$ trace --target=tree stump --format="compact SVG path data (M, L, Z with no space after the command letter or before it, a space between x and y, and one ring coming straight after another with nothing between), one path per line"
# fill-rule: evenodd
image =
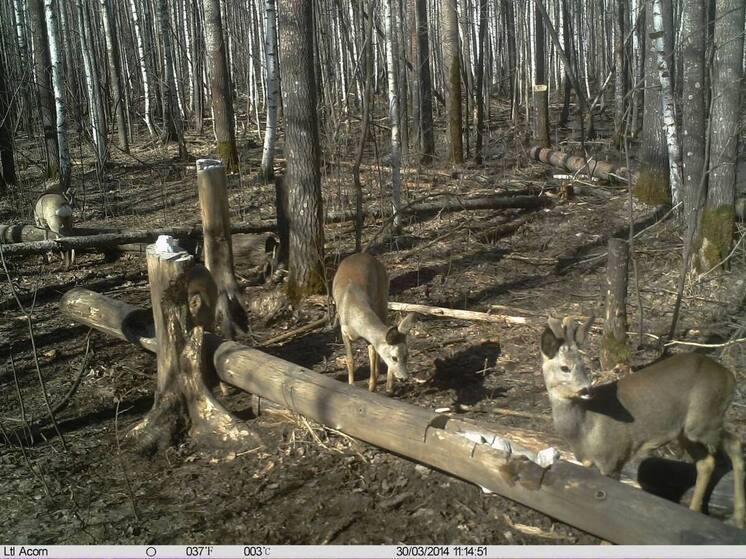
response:
M533 86L534 113L535 117L534 122L534 140L536 145L547 148L551 146L550 139L550 131L548 103L548 87L545 85L538 84Z
M602 368L608 370L620 365L628 366L630 358L630 351L627 342L627 326L626 303L628 276L628 245L626 241L616 238L611 238L608 245L607 284L606 311L604 329L604 335L602 340L600 356Z
M243 448L258 446L258 438L243 424L223 408L210 392L205 379L211 368L204 349L204 329L201 323L205 306L210 302L194 300L204 297L203 291L193 289L192 276L204 273L187 252L158 251L155 244L147 248L147 260L157 348L157 378L153 407L146 417L128 433L127 437L139 452L150 454L168 448L188 433L198 446L236 450Z
M197 173L197 181L204 235L204 255L205 263L217 285L216 322L224 338L234 339L237 328L244 332L248 331L248 318L244 307L240 300L240 290L234 274L234 268L229 213L224 166L219 160L200 159L196 161Z

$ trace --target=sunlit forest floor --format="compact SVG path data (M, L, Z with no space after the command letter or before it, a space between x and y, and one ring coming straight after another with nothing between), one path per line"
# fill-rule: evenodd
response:
M35 256L7 261L0 292L0 423L7 437L22 431L20 398L26 422L47 421L39 378L43 377L52 404L62 398L83 366L83 382L70 404L57 418L67 449L51 429L44 429L32 447L0 446L4 482L0 498L0 540L35 544L90 543L438 543L541 544L598 543L598 539L502 497L485 494L477 487L351 439L338 432L285 413L268 413L252 421L268 445L217 462L186 443L147 461L119 449L118 440L151 407L154 385L154 356L62 317L56 308L63 292L80 285L142 307L150 304L144 254L126 253L113 263L97 252L86 252L68 272ZM549 403L543 381L538 343L546 315L604 315L606 243L611 236L626 236L630 217L645 230L635 240L635 272L630 279L629 318L634 365L644 365L660 355L658 340L670 326L681 257L682 233L672 218L656 222L651 209L630 200L626 188L578 178L571 198L559 197L560 171L528 159L529 137L511 123L506 105L494 98L483 164L453 168L446 163L444 124L440 120L437 162L424 168L412 152L403 171L404 203L446 193L466 198L491 194L534 193L551 198L543 209L448 212L405 220L402 236L390 237L382 220L366 220L363 243L386 264L391 280L391 300L528 317L527 325L512 325L422 316L410 339L410 369L423 383L397 383L393 397L432 409L444 408L482 422L552 433ZM76 225L129 229L196 223L199 218L194 159L213 155L209 121L204 137L187 136L190 161L175 160L176 149L140 135L129 156L113 148L102 182L98 182L90 149L75 137L73 185L77 193ZM691 279L686 288L677 340L714 344L745 336L746 254L742 245L734 253L729 270ZM322 186L325 211L353 209L352 168L359 132L357 119L327 124L322 132ZM256 180L262 149L255 128L238 127L241 172L228 177L233 222L274 218L274 186ZM265 350L345 383L344 349L338 333L327 329L310 333ZM31 221L33 200L43 189L38 139L17 138L21 184L11 197L0 201L0 223ZM389 210L386 123L382 114L377 123L377 143L367 148L362 175L366 207ZM263 316L254 311L245 344L263 340L324 316L324 308L311 302ZM704 350L736 371L740 389L727 417L737 432L745 432L746 345ZM325 226L327 264L330 271L355 248L351 222ZM248 304L278 287L252 277L244 254L236 253L236 267ZM613 150L600 121L601 137L585 144L592 156L624 164L624 155ZM562 128L552 137L562 151L578 151L577 131ZM358 385L367 384L367 353L362 343L355 346ZM594 328L586 354L592 370L597 371L601 326ZM249 406L248 397L234 390L226 404L239 414ZM8 286L10 280L32 319L35 357L28 325ZM284 166L281 136L276 166ZM551 107L554 122L560 107Z

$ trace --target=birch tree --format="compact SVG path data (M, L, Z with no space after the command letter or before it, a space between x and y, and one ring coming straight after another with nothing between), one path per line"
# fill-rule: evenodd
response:
M46 178L59 178L60 174L54 97L52 91L50 70L51 66L47 30L43 0L28 0L28 11L33 41L34 75L40 108L46 158Z
M277 131L277 101L278 93L276 41L276 17L275 0L265 0L265 50L267 78L266 83L266 107L267 115L261 167L261 174L265 181L271 179L274 173L273 167L275 143Z
M88 10L83 0L77 0L81 47L84 64L86 86L87 90L91 123L91 133L97 160L97 170L100 177L107 158L107 150L105 134L106 129L104 113L99 90L99 82L97 66L93 44L93 38Z
M223 27L219 0L203 0L206 53L209 60L211 93L215 135L217 142L217 153L224 163L227 171L235 171L238 167L238 159L235 136L231 86L230 76L228 69L226 46L223 33Z
M324 242L320 177L320 155L313 57L313 33L312 0L279 0L280 50L280 69L286 129L285 147L287 163L284 184L287 194L289 225L289 270L287 286L289 299L296 302L308 294L321 292L325 287L324 264Z
M127 122L125 115L125 107L123 93L119 46L115 19L112 15L110 0L100 0L109 67L110 85L112 93L118 134L118 141L120 149L127 153L129 152L129 144Z
M162 40L162 65L163 79L161 85L161 91L163 122L164 129L161 139L164 144L170 141L178 142L179 158L184 160L187 156L186 146L184 142L182 125L176 98L176 89L173 65L173 52L171 27L167 0L158 0L158 13L156 19L158 33Z
M389 114L391 129L391 156L393 223L396 231L401 228L401 181L400 177L401 157L400 117L399 88L399 75L397 64L398 47L397 42L396 8L393 0L384 0L384 10L386 41L387 76L388 88Z
M54 93L56 125L56 133L59 157L60 183L60 190L64 192L70 184L71 165L66 130L66 111L65 94L63 82L63 70L61 44L57 23L56 6L55 0L45 0L45 18L47 27L50 56L53 89Z
M152 122L150 84L150 75L147 56L145 48L143 30L141 25L140 16L139 0L130 0L130 6L132 17L132 21L137 45L138 63L140 70L143 88L144 104L144 119L150 135L154 137L155 131Z
M744 13L746 4L741 0L716 0L714 39L715 52L713 66L710 154L709 159L709 181L706 205L702 214L700 226L701 239L696 266L704 272L724 263L731 250L735 224L735 179L738 144L740 105L740 92L743 76L744 38Z

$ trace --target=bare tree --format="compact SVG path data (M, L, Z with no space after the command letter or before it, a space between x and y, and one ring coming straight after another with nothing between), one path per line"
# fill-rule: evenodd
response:
M615 87L614 92L615 108L614 117L615 139L619 145L622 145L622 139L625 111L626 83L625 52L625 28L626 8L627 0L615 0L614 27L614 57Z
M308 294L321 292L325 286L324 263L324 243L320 178L320 154L313 58L313 28L312 0L279 0L280 68L286 128L285 150L287 162L284 183L286 189L290 221L288 293L290 299L296 301Z
M486 36L488 24L487 18L488 10L488 5L487 0L479 0L479 35L475 83L476 115L475 163L482 164L483 133L484 124L485 102L489 105L489 91L486 96L483 90L484 85L485 62ZM537 24L541 25L541 20L537 18Z
M70 182L71 165L66 132L66 110L65 95L63 83L63 71L61 45L57 23L56 4L55 0L45 0L45 17L47 26L49 45L52 76L52 82L54 94L56 115L56 131L59 155L60 187L62 191L66 190Z
M277 116L278 88L276 40L276 17L275 0L265 0L265 8L266 12L265 21L265 51L267 76L266 91L267 95L266 104L267 117L261 168L261 175L266 180L272 179L274 172L273 166L275 143L277 132Z
M94 40L90 22L90 17L86 3L82 0L77 0L81 47L83 57L86 83L88 96L92 135L97 161L97 170L100 177L108 156L105 134L106 130L105 117L99 89L100 84L95 56Z
M435 152L434 143L432 107L432 90L430 66L428 31L427 0L414 0L416 5L417 51L417 76L419 83L419 112L421 136L422 163L429 164Z
M461 76L459 49L459 32L456 0L441 0L441 21L443 37L442 41L445 71L446 75L446 93L448 116L449 146L450 147L449 160L455 164L463 163L462 119Z
M179 157L184 160L187 155L186 146L184 142L182 126L176 98L176 85L173 66L173 56L172 35L167 0L158 0L158 13L155 19L158 33L162 40L162 63L163 79L161 84L163 121L164 129L161 140L165 143L172 141L177 142L179 149Z
M215 134L217 142L217 151L228 172L236 170L238 166L238 159L235 136L230 75L228 71L227 56L221 17L220 0L203 0L205 39L207 54L210 60L211 92Z
M697 266L703 271L724 263L731 249L734 230L735 176L738 147L739 119L734 117L740 114L740 92L743 77L744 21L745 3L741 0L716 0L716 6L714 35L715 53L713 67L710 152L709 161L709 181L706 205L703 211L700 225L701 241L699 245Z
M55 106L50 74L51 66L47 30L43 0L28 0L28 10L34 45L33 53L34 57L34 74L41 113L41 117L44 137L47 162L46 173L48 178L58 178L60 174L59 161L59 153L57 139Z
M384 0L386 38L386 51L388 82L389 114L391 126L391 159L392 181L392 200L394 228L398 231L401 226L401 181L400 177L401 155L401 144L399 115L400 107L398 92L399 88L399 77L397 65L397 55L398 51L396 31L396 13L394 0Z
M138 58L138 63L141 73L144 101L144 119L149 132L151 136L155 135L155 131L152 123L150 89L150 75L147 54L145 47L145 42L144 35L140 20L140 15L139 0L130 0L130 6L132 14L132 21L136 38Z
M114 110L117 126L119 147L125 152L129 153L129 145L127 121L125 114L125 107L123 94L119 46L116 24L116 20L112 15L110 0L100 0L102 12L108 59L111 90L113 95L114 106Z
M13 136L11 128L11 118L10 105L11 93L2 55L0 55L0 196L5 193L7 184L16 184L16 179L13 148Z

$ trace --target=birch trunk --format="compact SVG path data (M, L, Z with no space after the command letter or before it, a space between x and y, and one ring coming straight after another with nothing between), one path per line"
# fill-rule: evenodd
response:
M277 53L275 49L276 41L276 17L275 0L265 0L266 13L265 20L265 45L267 80L266 88L267 94L266 105L267 117L261 167L261 174L264 180L270 180L274 174L273 164L274 158L275 141L277 132L277 103L278 99L277 82Z
M57 15L55 9L55 0L45 0L45 11L50 53L52 80L55 101L56 117L56 130L59 155L60 183L60 191L64 192L70 185L71 164L66 132L66 110L63 80L63 68L61 52L61 43L57 23Z
M156 19L159 34L162 40L162 66L163 80L161 85L162 91L162 108L164 129L161 140L164 144L174 140L178 145L180 159L186 159L187 153L186 146L184 142L181 120L176 98L176 87L173 66L173 52L171 26L168 9L168 0L158 0L158 13Z
M125 113L125 105L123 95L122 77L120 59L119 44L116 27L116 20L112 15L110 0L100 0L104 26L104 33L106 42L110 76L111 91L112 91L118 135L119 148L126 153L129 153L128 129Z
M139 0L130 0L130 5L132 16L132 21L134 29L137 46L138 64L141 73L144 101L144 119L150 135L154 137L155 133L152 121L151 110L150 87L150 79L148 67L147 57L144 44L143 32L140 21L140 9L138 8Z
M671 77L671 70L666 55L664 37L664 21L661 0L652 0L653 33L649 37L654 44L657 54L658 73L661 86L661 99L669 163L669 180L672 201L675 206L682 200L681 154L677 127L673 85Z
M399 78L396 58L398 52L396 32L396 11L395 0L384 1L386 37L386 50L388 81L389 114L391 126L391 154L393 218L394 230L399 231L401 227L401 182L400 178L401 156L401 145L399 113L400 109L397 83Z

